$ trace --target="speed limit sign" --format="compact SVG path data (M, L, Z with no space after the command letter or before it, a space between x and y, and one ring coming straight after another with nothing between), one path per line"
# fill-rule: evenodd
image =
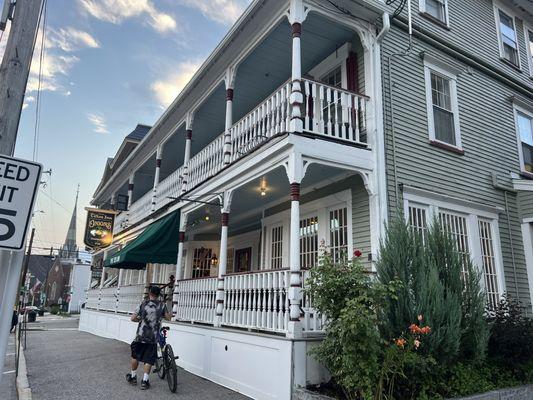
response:
M15 250L23 250L26 235L33 210L34 203L38 188L42 169L41 165L28 161L0 155L0 248Z

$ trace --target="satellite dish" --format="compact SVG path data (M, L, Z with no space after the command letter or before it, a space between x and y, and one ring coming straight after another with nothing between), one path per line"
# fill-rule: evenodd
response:
M11 0L4 0L4 3L2 8L2 12L0 18L0 30L3 31L5 30L7 23L8 20L10 16L11 4Z

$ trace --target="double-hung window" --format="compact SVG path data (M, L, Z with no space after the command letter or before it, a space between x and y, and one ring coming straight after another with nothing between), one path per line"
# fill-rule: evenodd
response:
M480 209L472 208L470 204L453 203L448 201L441 200L437 197L433 198L426 193L418 193L422 190L407 190L404 194L404 209L406 220L413 231L421 235L424 240L429 226L433 220L438 220L443 228L454 240L456 249L463 261L462 278L466 278L467 271L464 267L469 258L482 274L482 285L487 297L487 302L490 307L495 307L505 290L498 230L498 217L497 210L486 211L482 205Z
M448 20L448 0L420 0L420 12L426 14L447 26L449 25Z
M460 149L462 148L460 133L458 101L457 98L457 80L456 75L437 65L425 60L425 79L429 137L432 142L439 142Z
M524 109L515 108L516 125L518 140L520 164L523 172L533 173L533 113L528 112Z
M516 27L514 17L512 14L508 13L499 7L495 7L497 28L498 28L500 52L500 56L505 60L517 67L520 67L519 52Z

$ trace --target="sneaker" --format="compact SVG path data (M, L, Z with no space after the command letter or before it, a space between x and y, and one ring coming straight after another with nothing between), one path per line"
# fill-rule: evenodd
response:
M127 382L131 384L132 385L137 385L137 380L136 376L134 377L132 377L131 373L127 373L129 374L126 374L126 378Z
M148 389L150 388L150 384L148 380L142 380L141 383L141 389L144 390Z

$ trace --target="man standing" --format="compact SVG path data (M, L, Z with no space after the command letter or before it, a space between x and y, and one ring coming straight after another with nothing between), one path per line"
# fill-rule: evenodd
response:
M149 289L149 299L142 302L137 308L131 318L132 321L139 322L135 339L131 344L131 372L126 375L126 380L133 385L137 384L136 372L139 362L144 362L144 373L140 388L144 390L150 387L149 380L149 376L152 364L154 366L157 356L157 336L161 327L161 322L163 318L170 320L171 316L164 302L159 301L160 292L160 288L152 285Z

